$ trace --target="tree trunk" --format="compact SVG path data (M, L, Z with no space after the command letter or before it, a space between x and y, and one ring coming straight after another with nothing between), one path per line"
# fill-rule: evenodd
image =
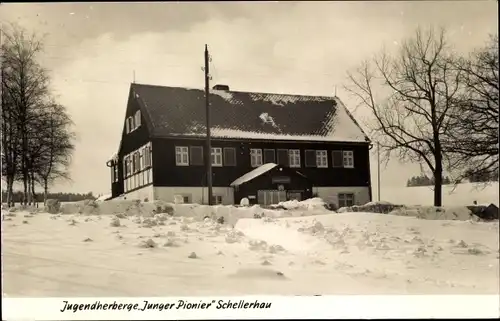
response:
M44 179L44 205L45 207L48 195L48 180L46 179Z
M443 175L442 158L442 154L440 142L436 140L435 145L435 160L434 181L434 207L442 207L442 183Z
M7 178L7 206L9 207L13 206L13 184L14 178L9 175Z
M34 175L32 172L31 177L31 192L33 204L33 206L37 206L37 203L35 189L35 182Z

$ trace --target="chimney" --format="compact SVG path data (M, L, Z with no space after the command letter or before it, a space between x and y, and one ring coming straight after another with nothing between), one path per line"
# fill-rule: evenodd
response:
M230 91L228 90L230 89L228 85L218 84L217 84L213 87L213 91L214 90Z

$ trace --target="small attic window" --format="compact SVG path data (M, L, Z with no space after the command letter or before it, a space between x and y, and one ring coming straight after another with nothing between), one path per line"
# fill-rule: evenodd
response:
M135 128L138 128L141 124L141 113L139 109L135 114L135 120L134 118L135 122Z

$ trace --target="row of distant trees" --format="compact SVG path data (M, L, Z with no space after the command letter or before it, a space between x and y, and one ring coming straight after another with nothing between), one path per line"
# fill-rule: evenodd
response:
M431 186L435 184L434 179L433 177L429 177L426 175L422 175L418 176L414 176L407 180L407 187L424 186ZM450 178L448 176L444 176L442 181L444 185L448 185L452 183Z
M430 172L433 178L434 192L434 206L442 206L442 198L443 172L449 173L454 183L468 177L491 177L498 175L499 161L498 125L499 119L499 84L498 35L494 35L481 47L466 55L460 55L448 44L445 31L436 32L432 28L425 31L418 29L413 36L401 42L398 51L394 54L384 51L370 60L363 63L356 71L349 73L350 84L346 87L373 116L373 121L368 124L371 136L379 143L387 160L392 154L405 162L420 163L424 168L424 172Z
M50 192L46 195L48 199L56 199L62 202L73 202L85 200L95 200L96 198L91 191L85 194L81 193L50 193ZM24 195L22 191L14 191L11 196L11 202L16 203L23 203ZM44 195L36 195L36 193L32 202L37 203L44 202ZM7 191L3 190L2 193L2 199L7 199Z
M443 185L457 184L462 183L466 181L473 183L480 183L499 182L499 177L498 172L489 174L479 173L471 173L467 173L465 179L453 180L448 176L443 177L442 182ZM407 180L407 187L422 186L434 186L435 182L433 177L429 177L424 174L418 176L414 176Z
M73 123L65 107L57 102L50 89L50 81L48 73L37 61L37 57L43 51L43 42L34 34L30 34L23 29L15 25L11 25L1 30L1 104L2 108L1 129L1 143L2 177L6 182L6 193L2 199L10 205L20 196L13 192L14 185L19 182L23 187L21 203L28 204L35 202L37 198L35 192L36 186L41 186L44 191L44 201L49 195L49 187L56 179L70 179L68 169L74 147L74 142L75 135L72 130Z

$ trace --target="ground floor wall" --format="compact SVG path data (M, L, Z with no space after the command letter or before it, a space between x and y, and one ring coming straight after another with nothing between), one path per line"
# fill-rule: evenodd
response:
M176 194L186 199L184 201L185 203L208 204L208 189L205 187L154 187L154 192L155 200L162 200L166 202L175 202ZM234 195L233 188L229 187L214 187L212 189L214 197L218 198L222 205L234 205Z
M146 201L151 201L155 200L154 189L154 188L152 184L126 193L116 199L137 200Z
M339 207L339 194L354 194L354 205L363 205L371 201L370 198L370 188L367 186L361 186L359 187L313 187L313 193L317 194L317 197L322 198L326 203L330 204L334 204Z
M206 187L156 187L150 185L125 194L120 199L134 200L137 199L143 201L146 199L150 201L155 200L162 200L166 202L175 202L176 196L183 198L185 203L208 204L208 191ZM313 196L322 198L327 204L335 204L338 208L339 204L339 194L350 194L354 195L354 205L362 205L371 201L369 187L365 186L359 187L313 187ZM230 205L235 204L235 193L233 187L213 187L213 195L218 198L222 205Z

